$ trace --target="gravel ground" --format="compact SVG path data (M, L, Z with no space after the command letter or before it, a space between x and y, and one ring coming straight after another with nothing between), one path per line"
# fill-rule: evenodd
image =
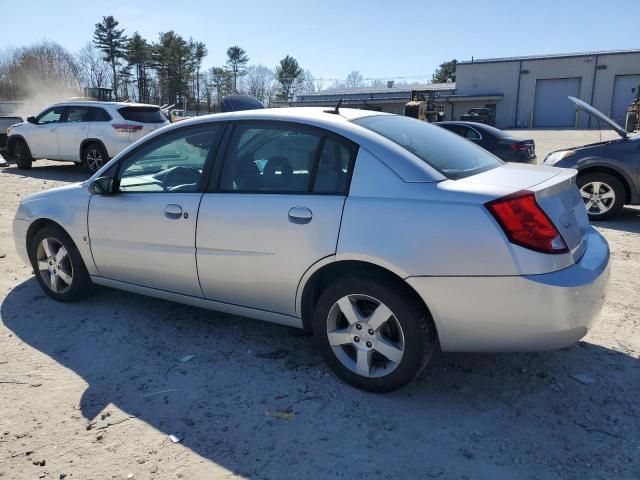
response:
M561 479L640 479L640 208L626 208L619 219L597 225L611 244L613 268L608 300L597 326L580 344L558 351L530 354L443 354L418 381L393 394L375 395L357 391L336 380L322 363L309 337L291 337L286 328L102 288L90 298L75 304L56 304L40 291L29 268L20 263L11 240L11 220L20 199L30 193L87 178L77 167L39 161L31 172L20 172L11 167L0 170L0 477L10 479L128 479L332 478ZM598 131L518 131L518 137L533 136L540 156L553 149L599 140ZM170 434L179 434L183 441L172 444Z

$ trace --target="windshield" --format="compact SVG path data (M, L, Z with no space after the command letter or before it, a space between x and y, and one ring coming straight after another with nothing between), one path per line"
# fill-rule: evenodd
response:
M456 180L477 174L497 167L505 163L485 150L449 131L412 118L394 115L377 115L358 119L353 122L377 133L401 146L450 179Z

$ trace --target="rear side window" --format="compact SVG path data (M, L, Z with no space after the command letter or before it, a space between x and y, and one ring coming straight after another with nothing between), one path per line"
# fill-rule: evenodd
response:
M300 193L308 191L313 167L323 137L320 133L306 128L293 125L263 125L241 124L236 127L222 173L220 189L224 191L251 192L281 192Z
M91 122L106 122L111 120L111 117L104 109L95 107L89 107L89 117Z
M342 141L332 137L327 137L323 145L316 173L313 192L322 193L345 194L347 189L348 181L350 172L353 167L357 150L355 145Z
M461 140L457 135L422 121L406 117L393 115L378 115L358 119L353 122L378 134L394 142L413 154L448 178L455 180L465 178L498 167L504 163L484 149L470 142Z
M89 121L89 113L87 107L79 106L71 106L67 108L67 117L66 122L70 123L85 122Z
M157 107L124 107L117 110L125 120L142 123L150 123L154 124L163 123L167 120L165 118Z

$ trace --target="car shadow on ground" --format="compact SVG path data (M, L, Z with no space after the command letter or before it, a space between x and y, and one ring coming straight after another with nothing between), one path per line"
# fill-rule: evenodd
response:
M10 166L6 167L1 170L2 173L15 175L21 177L28 177L48 180L70 182L80 182L88 179L91 175L88 171L81 166L70 163L65 163L42 165L38 165L38 162L35 162L32 168L27 170L18 169L14 164L10 164Z
M640 208L636 207L624 207L612 220L593 222L593 225L597 227L604 227L610 229L632 233L640 233Z
M417 381L395 393L378 395L358 391L333 378L317 354L310 337L290 337L285 327L199 309L104 288L82 302L60 305L44 295L33 278L12 289L0 307L1 320L19 339L79 375L89 386L76 400L86 422L97 420L111 404L166 434L183 433L183 446L234 472L254 478L326 478L331 477L364 478L368 475L396 478L523 478L523 463L535 468L537 478L564 478L574 465L592 464L598 472L610 471L621 479L620 461L609 458L612 450L628 456L631 464L640 430L640 362L633 356L586 342L555 352L520 354L443 354ZM41 388L55 390L44 371ZM105 429L105 435L118 435L118 425Z

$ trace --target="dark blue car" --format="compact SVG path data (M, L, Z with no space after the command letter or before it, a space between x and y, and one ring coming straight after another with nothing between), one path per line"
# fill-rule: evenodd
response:
M588 104L576 98L568 97L576 104L577 108L589 114L618 133L621 138L553 152L544 159L544 164L567 168L573 168L578 170L577 184L584 201L587 212L591 220L602 220L613 217L625 205L640 204L640 135L629 135L622 127Z
M497 128L488 125L475 122L457 121L445 121L436 123L437 125L461 136L477 144L503 160L508 162L529 163L536 164L535 144L532 139L523 140L516 138L505 132Z

